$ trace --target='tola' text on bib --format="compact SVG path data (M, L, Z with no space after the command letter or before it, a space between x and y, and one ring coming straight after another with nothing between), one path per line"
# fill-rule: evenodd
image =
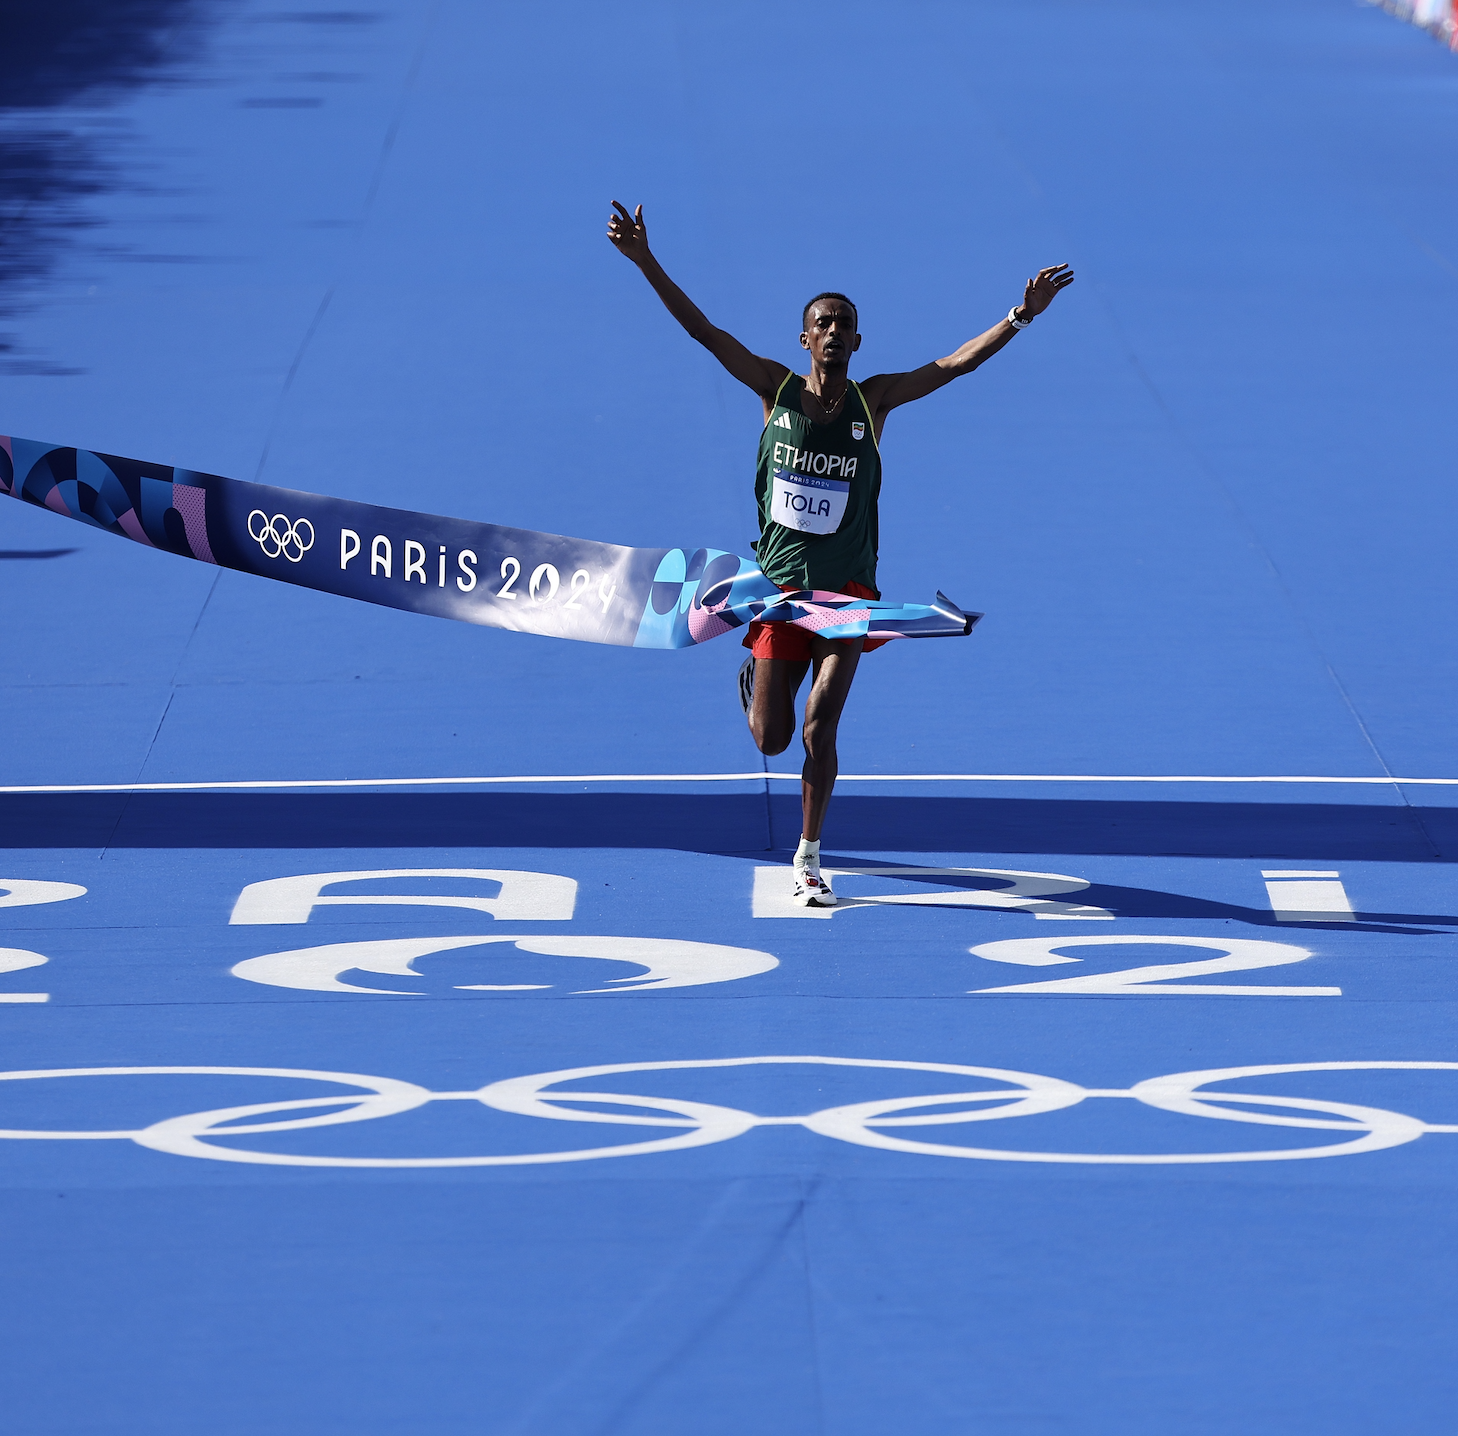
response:
M850 485L848 481L796 473L777 467L773 472L771 516L775 522L785 527L802 532L824 535L836 532L844 516L848 501Z

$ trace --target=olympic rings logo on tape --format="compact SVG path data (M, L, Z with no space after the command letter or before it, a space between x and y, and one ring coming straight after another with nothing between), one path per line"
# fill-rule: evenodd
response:
M982 1066L815 1056L761 1056L587 1066L500 1080L474 1090L437 1092L406 1080L302 1069L202 1066L81 1068L0 1072L0 1082L92 1076L189 1075L304 1079L363 1089L356 1093L239 1105L170 1117L136 1130L0 1130L0 1138L52 1140L127 1139L156 1152L237 1163L298 1167L365 1168L435 1168L533 1165L646 1155L716 1144L742 1135L757 1126L799 1125L823 1137L890 1152L963 1159L1093 1165L1174 1165L1277 1161L1353 1155L1400 1146L1428 1133L1458 1133L1458 1124L1435 1124L1383 1108L1291 1096L1208 1090L1215 1082L1303 1073L1366 1071L1458 1071L1458 1061L1361 1061L1262 1065L1187 1072L1147 1079L1127 1089L1092 1089L1058 1078ZM398 1116L435 1101L469 1101L505 1114L565 1122L680 1130L639 1141L547 1151L431 1157L309 1155L218 1145L227 1141ZM1070 1109L1091 1098L1130 1099L1165 1112L1230 1122L1337 1134L1337 1140L1315 1145L1268 1149L1157 1153L1052 1152L925 1140L917 1135L932 1128L1001 1121ZM1005 1085L858 1102L798 1115L763 1115L712 1103L610 1091L563 1090L562 1083L632 1074L777 1065L811 1065L937 1074Z
M282 556L294 563L299 562L305 553L314 546L315 532L312 523L304 517L292 521L282 513L271 517L258 508L248 514L247 525L249 534L261 547L266 557L275 558Z

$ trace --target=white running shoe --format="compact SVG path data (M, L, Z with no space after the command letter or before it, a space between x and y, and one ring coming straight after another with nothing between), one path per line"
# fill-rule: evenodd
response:
M746 718L752 704L756 661L752 655L745 659L738 672L737 682L739 699Z
M833 907L838 901L828 881L822 877L818 863L812 864L795 863L794 868L793 900L799 904L812 907Z

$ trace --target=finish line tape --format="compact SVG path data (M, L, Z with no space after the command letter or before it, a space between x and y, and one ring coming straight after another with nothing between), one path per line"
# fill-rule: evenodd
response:
M656 649L686 648L757 620L792 623L828 639L964 636L982 615L965 613L939 592L931 605L903 604L817 591L783 593L749 560L718 549L637 549L325 497L71 448L0 436L0 492L152 547L215 565L379 605L482 625L573 640Z

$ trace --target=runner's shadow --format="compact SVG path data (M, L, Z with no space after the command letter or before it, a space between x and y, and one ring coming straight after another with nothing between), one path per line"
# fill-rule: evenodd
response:
M1355 921L1338 922L1278 920L1270 907L1252 907L1209 900L1172 892L1096 884L1077 895L1077 899L1110 910L1117 917L1225 920L1292 931L1305 929L1401 933L1410 934L1431 931L1433 924L1440 928L1458 926L1458 916L1428 914L1358 913Z
M1050 900L1103 908L1118 918L1229 921L1290 931L1301 930L1422 934L1458 926L1458 916L1423 914L1359 913L1355 921L1279 921L1270 907L1251 907L1165 891L1094 883L1090 887L1065 895L1054 895ZM990 881L932 872L924 881L949 890L991 890L998 885ZM826 867L853 868L865 865L863 857L823 856ZM966 907L917 904L925 911L963 913ZM914 873L907 873L906 881L920 881Z

